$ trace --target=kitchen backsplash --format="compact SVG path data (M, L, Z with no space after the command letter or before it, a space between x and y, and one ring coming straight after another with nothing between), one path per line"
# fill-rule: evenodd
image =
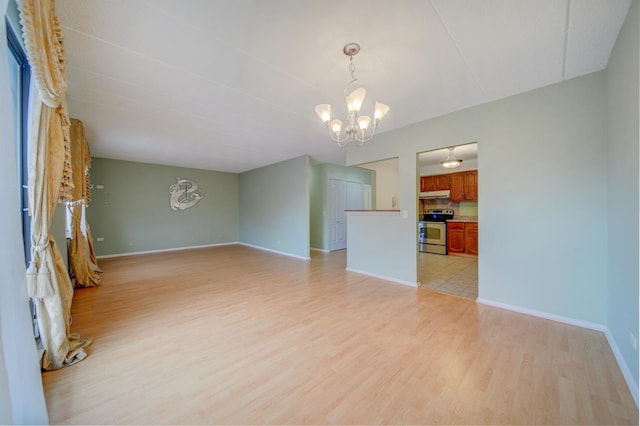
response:
M454 217L477 217L478 213L477 202L451 202L450 199L421 199L419 202L419 214L421 214L427 209L450 209L454 210Z

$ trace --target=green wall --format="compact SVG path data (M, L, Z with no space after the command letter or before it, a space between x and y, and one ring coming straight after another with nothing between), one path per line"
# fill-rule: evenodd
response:
M93 158L91 171L92 191L92 201L87 210L87 218L91 227L96 252L98 256L238 242L238 213L239 181L237 174L99 158ZM177 177L194 180L199 186L204 196L194 207L181 211L171 210L169 188L174 183ZM104 237L104 241L96 240Z
M372 185L372 205L375 209L375 172L371 170L355 167L347 167L326 163L313 166L311 170L311 191L310 214L310 228L311 226L310 239L311 247L315 249L326 250L330 250L330 234L328 190L328 183L329 179L337 179L346 181Z
M607 189L606 140L606 92L604 72L598 72L377 135L373 142L347 151L347 164L360 164L395 157L399 157L399 195L401 216L369 218L371 233L358 236L348 232L348 267L413 283L417 280L416 224L417 220L416 198L418 177L416 161L417 153L471 141L478 141L479 295L485 301L598 324L606 324L607 219L606 194ZM368 252L368 256L352 256L354 249Z
M607 71L608 107L608 195L607 199L608 211L608 287L607 291L608 307L607 324L633 377L636 403L638 399L638 350L633 348L630 343L630 332L638 339L639 297L638 285L639 281L638 261L639 257L639 177L639 97L640 93L639 76L639 30L640 12L639 1L635 0L631 5L627 16L611 55Z
M246 244L305 259L309 259L309 216L310 194L310 159L307 155L245 172L240 175L240 241Z

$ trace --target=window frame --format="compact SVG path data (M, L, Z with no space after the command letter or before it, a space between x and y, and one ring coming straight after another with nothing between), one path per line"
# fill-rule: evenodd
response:
M5 24L7 36L7 45L10 53L18 64L20 68L19 83L19 96L20 126L19 145L16 140L16 147L19 151L18 172L18 176L21 189L20 193L20 197L22 224L22 230L25 260L26 264L29 263L31 255L31 238L30 233L31 221L28 210L28 124L29 102L29 90L31 75L31 71L26 54L20 42L8 20L5 17Z

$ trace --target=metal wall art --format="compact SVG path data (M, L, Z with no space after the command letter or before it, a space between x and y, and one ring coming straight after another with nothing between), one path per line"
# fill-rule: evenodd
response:
M181 210L185 210L194 206L204 197L200 190L197 183L195 181L188 179L181 179L180 177L176 177L176 183L170 186L169 191L170 195L170 206L174 211Z

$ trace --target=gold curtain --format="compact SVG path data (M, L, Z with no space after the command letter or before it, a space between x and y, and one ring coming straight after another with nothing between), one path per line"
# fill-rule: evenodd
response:
M54 0L18 0L18 5L27 55L33 76L30 101L29 156L29 210L31 217L31 238L32 248L31 261L27 271L27 290L36 307L39 329L45 351L41 363L42 369L51 370L80 361L86 357L85 347L92 341L70 332L73 287L59 250L49 228L58 200L69 200L73 184L69 148L69 121L66 102L66 71L62 33L56 14Z
M71 118L70 136L71 140L71 161L74 187L71 192L71 200L69 207L71 214L71 234L69 254L74 279L76 287L94 287L100 283L100 271L95 255L89 225L86 221L86 209L90 200L90 177L89 173L91 160L83 124L80 120Z

